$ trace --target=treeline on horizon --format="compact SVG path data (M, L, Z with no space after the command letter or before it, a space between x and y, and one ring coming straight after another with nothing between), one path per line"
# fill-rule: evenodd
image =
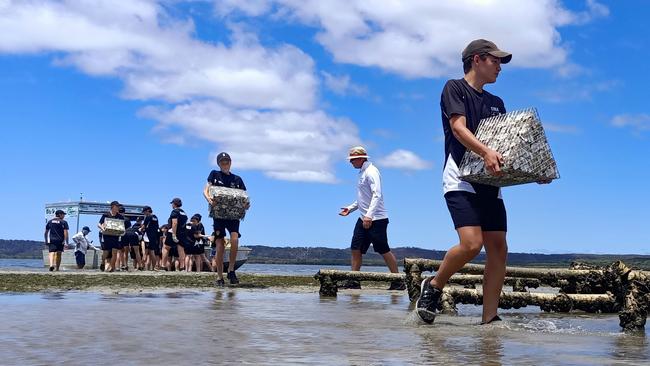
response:
M350 265L350 250L321 247L273 247L258 245L246 245L252 249L247 263L277 264ZM621 260L629 266L645 269L650 269L650 256L646 255L579 254L550 254L528 253L508 253L508 265L515 266L544 267L567 267L574 261L584 262L597 265L607 265L617 260ZM42 259L43 243L38 241L24 240L6 240L0 239L0 258L33 259ZM400 247L391 249L400 263L405 257L414 258L442 259L446 251L424 249L415 247ZM373 253L371 248L363 260L364 265L384 265L384 261L380 255ZM481 253L472 263L485 263L485 254Z

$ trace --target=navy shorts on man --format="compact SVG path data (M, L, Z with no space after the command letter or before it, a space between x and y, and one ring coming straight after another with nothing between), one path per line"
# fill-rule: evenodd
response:
M84 268L86 263L85 260L85 253L84 253L80 251L76 251L75 254L75 258L78 268Z
M373 221L371 226L368 230L363 227L363 222L360 217L356 222L351 243L351 250L360 250L362 254L366 254L366 253L372 243L375 252L379 254L384 254L389 252L390 250L388 243L387 232L387 226L389 222L388 218Z
M50 253L55 252L63 252L64 248L64 244L62 242L58 242L52 243L52 242L48 244L48 249Z
M477 194L465 191L449 191L444 196L453 222L456 229L467 226L480 226L483 231L507 231L507 219L506 212L503 200L494 195Z
M239 232L240 220L234 220L214 218L213 221L213 226L216 239L223 239L226 235L226 229L231 235L235 232L238 233L238 236L241 237L241 233Z

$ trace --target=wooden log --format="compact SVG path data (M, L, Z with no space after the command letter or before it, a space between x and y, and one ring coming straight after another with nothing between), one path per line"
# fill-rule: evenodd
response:
M611 294L561 294L541 293L519 292L502 292L500 300L499 307L503 309L517 308L529 306L539 306L543 311L552 312L568 312L574 310L580 310L592 313L608 313L617 312L620 308L615 297ZM454 303L482 305L483 299L482 291L478 290L461 288L447 287L443 292L453 299ZM444 310L443 304L439 304L439 309Z
M315 276L327 276L335 280L350 280L365 281L386 282L405 280L405 273L372 272L354 271L331 270L320 270Z

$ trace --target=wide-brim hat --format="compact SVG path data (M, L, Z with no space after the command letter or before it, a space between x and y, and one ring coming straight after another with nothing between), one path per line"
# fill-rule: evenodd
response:
M364 158L368 159L369 157L365 148L361 146L355 146L350 149L349 152L347 159L351 160L359 158Z

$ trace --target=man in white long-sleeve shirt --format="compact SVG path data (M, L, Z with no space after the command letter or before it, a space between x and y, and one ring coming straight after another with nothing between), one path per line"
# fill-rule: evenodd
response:
M351 271L359 271L362 263L362 255L366 253L372 243L375 252L381 255L392 273L398 273L396 258L390 250L387 237L387 227L389 222L383 199L380 172L369 160L365 148L357 146L350 149L348 158L353 167L360 170L357 188L357 200L350 205L341 209L338 215L345 216L358 209L360 213L360 217L356 223L351 243ZM397 281L391 284L389 290L401 290L405 289L404 281ZM347 283L346 288L360 288L358 283Z
M75 244L75 257L78 269L83 269L85 266L85 256L88 249L97 250L91 243L88 239L87 235L89 234L91 230L88 226L84 226L81 231L75 234L72 239Z

